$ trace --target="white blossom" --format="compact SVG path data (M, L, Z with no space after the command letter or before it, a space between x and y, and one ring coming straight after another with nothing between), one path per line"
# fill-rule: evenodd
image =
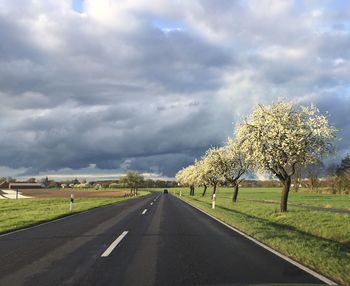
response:
M334 148L332 143L335 137L336 129L330 125L326 116L321 114L317 108L312 105L307 107L301 106L296 106L290 103L281 102L268 106L264 106L260 105L251 115L247 117L245 122L238 127L237 131L237 135L241 143L241 149L244 153L249 161L256 162L255 168L260 171L269 170L278 177L291 176L294 172L295 165L298 164L304 166L312 164L318 161L324 156L333 152Z

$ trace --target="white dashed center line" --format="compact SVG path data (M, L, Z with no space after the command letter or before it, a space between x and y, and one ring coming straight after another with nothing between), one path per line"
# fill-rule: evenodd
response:
M108 257L110 254L114 249L123 239L128 233L128 231L124 231L116 240L112 242L112 243L105 251L101 256L102 257Z
M142 213L143 216L147 211L147 209L145 209Z

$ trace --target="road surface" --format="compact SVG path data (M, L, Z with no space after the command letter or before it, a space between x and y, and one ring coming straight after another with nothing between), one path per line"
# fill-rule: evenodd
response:
M309 283L322 284L321 281L243 237L183 202L169 194L153 193L148 196L97 209L40 226L0 237L0 285L36 285L129 285L221 285L275 283Z

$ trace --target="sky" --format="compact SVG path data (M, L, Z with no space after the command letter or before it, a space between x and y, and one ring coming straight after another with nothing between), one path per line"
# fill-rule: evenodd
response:
M50 175L59 177L84 175L104 178L134 170L156 177L173 177L180 168L190 164L211 146L221 146L234 132L234 127L259 104L270 104L279 100L285 100L304 105L315 103L323 113L328 111L330 121L339 130L338 136L343 139L337 141L338 159L350 151L350 1L324 1L260 0L242 1L220 0L130 0L126 1L114 0L0 0L0 176L25 177Z

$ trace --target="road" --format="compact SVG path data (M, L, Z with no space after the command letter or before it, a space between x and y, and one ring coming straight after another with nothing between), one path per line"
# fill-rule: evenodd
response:
M322 284L321 281L252 242L169 194L153 193L145 197L123 202L66 218L55 222L0 237L0 285L51 285L207 285L257 284L264 283L309 283Z

